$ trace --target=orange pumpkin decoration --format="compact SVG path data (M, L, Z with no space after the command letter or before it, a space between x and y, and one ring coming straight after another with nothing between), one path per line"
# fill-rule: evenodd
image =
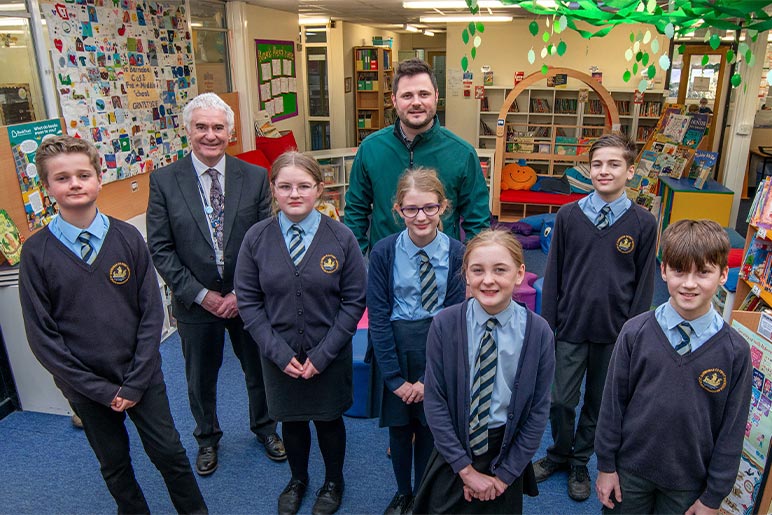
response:
M502 170L501 186L501 190L528 190L536 183L537 179L536 173L534 169L526 165L525 160L521 159L516 163L511 163L504 166Z

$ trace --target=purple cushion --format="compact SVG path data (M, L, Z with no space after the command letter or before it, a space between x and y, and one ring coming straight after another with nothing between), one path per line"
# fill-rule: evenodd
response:
M540 235L531 235L515 234L515 236L520 242L523 248L527 250L536 249L540 248Z

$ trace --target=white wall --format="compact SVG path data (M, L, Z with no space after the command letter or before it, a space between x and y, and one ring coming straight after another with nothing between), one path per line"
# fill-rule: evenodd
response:
M31 99L35 117L38 120L46 118L42 96L37 78L34 50L31 42L26 34L13 34L17 40L12 47L0 47L0 69L2 73L0 77L0 85L17 84L26 84L30 87Z
M562 56L553 56L541 61L540 52L544 45L540 34L532 37L527 27L531 19L519 19L509 23L487 23L482 38L482 45L478 48L476 60L470 61L469 69L474 73L473 85L482 85L481 65L490 65L494 73L494 85L512 86L514 71L524 71L526 76L539 70L543 62L554 67L565 67L588 73L590 66L597 66L603 73L603 85L610 90L633 90L637 85L637 79L625 84L622 78L627 63L623 53L630 45L629 34L633 32L651 30L653 35L658 37L660 45L660 54L668 51L667 38L657 34L653 27L642 25L628 25L615 28L606 37L587 40L570 29L559 35L553 35L551 41L554 45L562 39L567 43L567 52ZM475 146L475 139L477 120L477 102L473 99L465 99L462 92L457 96L451 96L449 86L446 102L446 126L451 130ZM466 52L468 56L471 45L464 45L460 34L467 24L449 24L447 35L447 60L448 78L453 70L461 70L461 59ZM534 65L528 64L527 53L532 46L537 55ZM660 82L653 89L663 89L665 73L658 70L657 78ZM543 21L539 24L543 32Z

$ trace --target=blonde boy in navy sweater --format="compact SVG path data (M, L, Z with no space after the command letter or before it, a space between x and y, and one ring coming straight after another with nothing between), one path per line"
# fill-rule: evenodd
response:
M75 412L82 420L86 436L99 462L104 480L117 505L118 513L149 513L149 507L134 474L129 452L129 437L124 424L127 413L136 427L148 456L164 477L174 508L180 513L206 513L207 509L171 416L161 365L159 349L163 318L163 311L155 271L145 242L137 230L125 222L106 216L98 211L96 201L101 186L100 157L92 144L66 135L45 139L36 153L36 164L41 181L57 202L60 212L48 226L31 236L23 246L19 280L20 296L28 341L33 354L50 373Z
M670 299L655 310L639 315L625 324L616 343L605 386L595 442L599 474L595 489L605 513L715 515L724 497L732 490L739 464L751 393L752 371L749 344L713 310L711 299L719 285L726 281L729 240L719 223L707 220L681 220L669 226L663 236L662 277L667 283Z

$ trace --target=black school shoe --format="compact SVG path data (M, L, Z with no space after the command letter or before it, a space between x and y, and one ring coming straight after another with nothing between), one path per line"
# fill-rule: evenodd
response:
M273 461L285 461L287 458L285 448L282 440L278 434L274 432L265 436L257 435L258 442L264 445L266 456Z
M342 499L344 488L343 482L325 481L324 485L317 493L317 498L312 509L312 515L332 515L339 509Z
M413 495L404 495L397 492L384 512L384 515L405 515L411 510L413 501Z
M571 466L568 481L568 494L570 498L576 501L584 501L589 498L591 489L589 474L587 467L583 465Z
M548 478L557 471L562 470L569 470L569 463L559 463L554 461L547 456L546 456L534 462L533 466L536 482L542 482Z
M218 465L217 447L213 446L205 446L199 448L196 464L196 471L201 476L206 476L214 473Z
M278 498L278 515L294 515L298 512L307 489L307 485L300 480L292 479L290 481Z

